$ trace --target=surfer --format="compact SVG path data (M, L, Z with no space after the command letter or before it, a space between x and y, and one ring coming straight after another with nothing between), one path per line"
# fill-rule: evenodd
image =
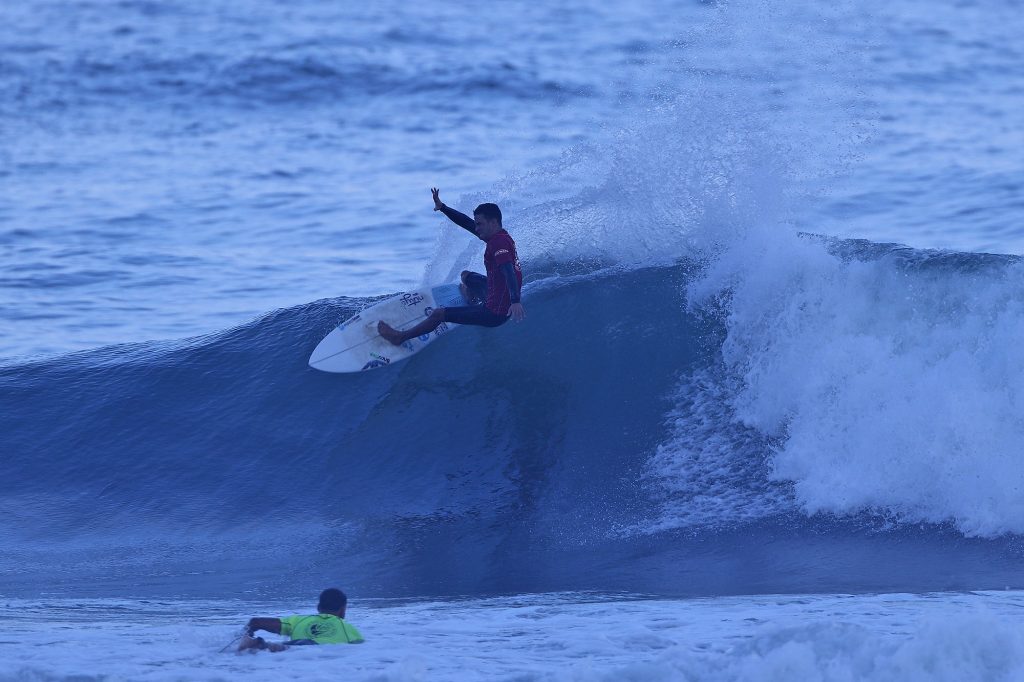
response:
M320 595L316 615L298 615L282 618L254 617L249 621L237 651L254 650L284 651L291 646L302 645L353 643L363 643L363 637L355 627L344 621L347 604L347 597L341 590L334 588L327 588ZM289 641L280 644L266 641L262 638L253 636L257 630L261 630L290 637Z
M453 222L470 232L486 243L484 259L487 276L465 270L461 274L463 296L470 305L436 308L425 320L405 331L396 330L382 320L377 327L379 334L394 345L400 345L408 340L432 331L444 322L490 327L500 326L510 318L518 322L525 318L525 311L521 302L522 273L513 238L503 229L501 211L495 203L483 203L476 207L472 218L444 204L439 197L439 189L431 188L435 211L440 211Z

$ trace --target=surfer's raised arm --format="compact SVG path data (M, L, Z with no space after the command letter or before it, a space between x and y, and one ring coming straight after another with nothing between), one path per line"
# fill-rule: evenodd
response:
M439 199L439 188L432 188L431 190L434 203L434 211L440 211L453 222L463 228L470 232L475 236L479 237L475 220L460 212L447 206Z

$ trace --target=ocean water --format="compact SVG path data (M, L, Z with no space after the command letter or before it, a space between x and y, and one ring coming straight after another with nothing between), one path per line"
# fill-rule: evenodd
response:
M335 679L338 675L365 680L736 680L877 680L908 681L1015 680L1024 675L1024 636L1014 623L1024 602L1022 592L934 594L754 596L669 601L617 595L554 594L459 601L362 604L357 618L376 635L363 646L301 647L282 655L221 653L237 634L238 621L253 611L303 609L302 603L177 602L129 600L17 601L2 608L3 617L45 616L46 623L30 622L20 631L18 648L7 646L0 670L5 679L63 679L68 669L83 671L71 679L218 680ZM111 650L132 654L111 656Z
M1015 680L1024 677L1020 621L1024 560L1024 261L1024 17L1017 2L724 2L400 3L34 0L0 6L0 680L269 679L287 675L365 679ZM431 210L430 186L461 211L495 200L524 261L526 322L493 330L464 328L401 365L354 376L316 373L305 360L331 328L383 296L481 267L481 244ZM324 586L343 587L366 645L248 656L223 651L248 617L308 611Z

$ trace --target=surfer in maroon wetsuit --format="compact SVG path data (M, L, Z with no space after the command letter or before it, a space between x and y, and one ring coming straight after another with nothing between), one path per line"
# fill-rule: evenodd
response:
M520 300L522 273L513 239L502 227L502 217L499 207L492 203L481 204L475 209L473 218L447 206L440 200L438 188L432 188L434 210L442 212L452 221L486 242L484 260L487 276L464 270L461 275L463 295L471 305L454 307L438 307L424 321L405 331L399 331L382 321L378 323L378 333L394 345L400 345L408 340L432 331L444 322L491 327L501 326L510 318L519 321L525 319L525 311Z

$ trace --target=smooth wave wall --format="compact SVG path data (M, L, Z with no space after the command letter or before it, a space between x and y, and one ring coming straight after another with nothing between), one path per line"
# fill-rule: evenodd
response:
M463 328L445 344L393 369L352 376L322 374L305 366L310 349L333 325L370 301L340 300L280 311L237 329L185 342L120 346L3 368L1 428L10 475L0 481L4 535L13 553L38 566L50 550L66 555L67 547L115 546L120 538L124 547L99 559L105 565L151 560L230 562L233 546L250 559L247 538L267 524L293 526L300 538L288 552L271 552L261 560L270 573L289 565L314 532L324 546L337 545L338 553L318 558L329 563L359 553L392 581L407 568L412 576L439 561L461 582L476 562L492 580L494 569L536 543L571 546L607 535L604 529L633 514L644 497L629 476L643 464L637 453L654 447L675 369L694 361L689 343L665 345L664 338L693 338L686 315L660 316L663 309L682 309L682 271L653 269L568 283L534 293L529 325L505 327L498 333ZM638 291L659 292L658 296L636 297ZM356 534L352 545L336 544ZM628 311L612 317L605 310Z

